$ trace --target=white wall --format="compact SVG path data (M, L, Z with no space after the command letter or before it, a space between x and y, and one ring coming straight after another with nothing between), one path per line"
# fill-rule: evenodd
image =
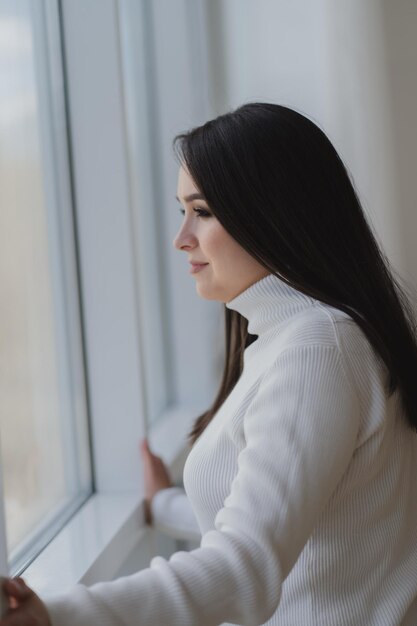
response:
M317 0L313 3L308 0L256 0L207 0L211 89L209 95L211 107L219 114L248 101L269 101L292 106L318 123L333 142L351 173L367 214L389 258L405 279L417 287L417 252L414 240L417 230L416 192L414 182L417 145L417 126L414 122L414 113L417 109L417 4L412 0L393 2L386 0Z
M388 61L392 51L386 42L383 3L379 0L370 0L366 3L353 0L339 2L337 8L328 0L329 79L331 87L328 125L354 177L366 211L374 225L385 249L394 266L404 275L408 274L417 282L417 262L412 263L405 251L403 232L408 229L407 218L399 209L400 187L396 165L396 151L400 149L398 136L393 123L391 101L391 71ZM396 40L391 43L395 47L400 43ZM401 1L397 6L401 13ZM389 22L388 29L393 27Z
M207 0L211 69L211 104L219 113L250 100L263 100L301 107L315 117L322 112L325 99L325 73L324 12L325 8L323 0L290 2L282 0L226 0Z
M398 221L402 248L401 258L406 278L417 283L417 206L416 175L417 153L417 124L416 120L417 104L417 3L413 0L403 0L396 2L384 0L382 4L383 35L386 53L386 71L388 87L388 102L392 131L391 149L397 190L393 212Z

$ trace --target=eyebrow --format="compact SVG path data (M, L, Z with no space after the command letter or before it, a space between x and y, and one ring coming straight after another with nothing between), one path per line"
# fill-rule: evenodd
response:
M197 199L203 200L205 201L206 200L204 196L200 193L193 193L189 195L184 197L185 202L190 202ZM176 197L175 195L177 201L180 202L181 202L177 195Z

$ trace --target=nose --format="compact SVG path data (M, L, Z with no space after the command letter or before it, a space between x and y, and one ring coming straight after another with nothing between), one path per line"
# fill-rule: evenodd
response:
M197 239L195 235L188 226L184 223L182 227L181 227L173 241L173 246L178 250L186 250L194 248L197 244Z

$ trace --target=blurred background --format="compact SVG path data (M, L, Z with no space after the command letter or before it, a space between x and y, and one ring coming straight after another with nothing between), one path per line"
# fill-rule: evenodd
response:
M180 481L182 460L187 452L185 437L195 417L211 403L220 378L223 353L223 308L219 303L199 300L185 260L171 245L182 218L175 200L178 168L171 146L173 136L251 100L285 104L307 115L327 133L349 170L366 213L393 267L402 277L417 309L417 193L416 189L417 137L417 4L412 0L156 0L0 0L0 423L4 510L0 527L0 543L13 572L22 571L87 501L97 494L142 494L141 468L136 442L146 434Z

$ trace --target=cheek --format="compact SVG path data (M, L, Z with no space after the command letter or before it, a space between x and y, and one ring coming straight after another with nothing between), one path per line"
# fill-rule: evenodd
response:
M247 265L247 259L250 258L246 252L227 232L217 221L204 233L204 238L200 238L200 244L212 264L223 270L231 270L237 266Z
M248 252L227 233L220 238L216 239L215 244L216 248L214 256L216 257L218 266L225 272L236 278L237 275L250 275L258 264Z
M230 246L229 237L227 233L220 224L214 223L212 227L208 230L206 232L203 240L199 240L202 244L204 240L204 248L205 248L207 254L211 257L214 262L222 260L220 258L227 256L227 253Z
M231 269L245 261L246 254L244 250L235 240L230 237L230 235L226 234L219 243L218 248L218 253L221 258L223 263L225 264Z

